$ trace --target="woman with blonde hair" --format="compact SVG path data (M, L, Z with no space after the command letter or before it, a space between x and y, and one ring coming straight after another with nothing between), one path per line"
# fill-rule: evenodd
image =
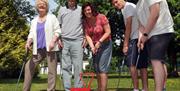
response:
M55 91L56 79L56 73L57 63L56 52L54 52L59 50L59 49L56 43L57 40L61 33L59 23L55 15L51 14L48 13L48 0L36 0L36 7L38 14L31 22L31 25L28 37L27 42L25 47L27 51L31 48L31 44L33 44L33 55L31 59L26 63L25 70L25 76L24 80L23 91L30 91L31 83L32 79L34 74L35 68L45 57L47 57L48 65L48 86L47 91Z

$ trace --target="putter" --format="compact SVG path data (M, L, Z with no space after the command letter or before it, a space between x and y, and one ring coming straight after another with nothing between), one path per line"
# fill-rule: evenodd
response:
M120 67L118 67L119 71L119 77L117 86L117 90L119 87L120 79L121 73L123 69L126 57L125 55L124 55L122 63ZM118 63L120 63L119 61Z
M140 53L140 49L138 49L138 54L136 63L135 68L136 70L137 68L137 66L139 61Z
M26 63L27 58L29 53L29 50L27 50L24 57L23 58L23 65L22 65L20 73L18 79L16 86L16 87L15 91L17 91L17 90L19 83L23 70Z
M92 55L92 56L89 60L89 64L90 62L89 66L90 64L89 68L90 66L89 71L91 71L93 66L93 61L94 55ZM86 81L89 82L91 80L89 79Z

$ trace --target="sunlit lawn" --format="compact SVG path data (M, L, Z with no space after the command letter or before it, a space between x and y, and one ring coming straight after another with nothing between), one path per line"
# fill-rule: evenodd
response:
M33 82L32 86L31 91L42 91L46 89L47 87L47 75L41 75L37 78L34 78L32 84ZM15 91L16 88L16 85L17 79L0 79L0 91ZM180 78L168 78L167 83L167 91L180 91ZM122 78L120 78L120 83L118 88L132 88L132 83L130 78L128 77L122 76ZM115 88L117 88L118 82L118 75L111 75L108 80L108 88L114 88L114 90L108 90L111 91L116 91ZM62 81L60 80L60 76L58 76L57 79L56 89L59 90L63 90ZM149 81L149 91L153 91L154 87L154 82L152 78L149 78L148 83ZM22 87L23 79L21 79L20 84L19 82L18 89L16 91L22 91ZM91 88L96 89L97 87L96 79L94 79L92 84L91 87ZM118 90L121 91L127 91L125 90ZM86 80L88 79L90 78L86 78ZM141 85L140 86L141 88Z

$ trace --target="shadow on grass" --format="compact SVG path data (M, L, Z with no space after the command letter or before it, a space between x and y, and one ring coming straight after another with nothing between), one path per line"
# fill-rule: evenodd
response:
M108 78L111 79L111 78L113 79L116 78L114 79L121 78L131 78L131 76L127 75L120 76L118 75L108 75ZM82 77L85 78L90 78L92 77L84 76ZM148 78L153 78L153 76L148 76ZM97 78L95 75L94 78Z
M127 75L122 75L124 76L120 75L122 76L116 75L109 75L108 78L131 78L131 76ZM153 78L153 76L148 76L148 78Z
M16 79L11 79L13 78L9 79L5 78L7 79L0 79L0 85L1 83L6 84L16 84L18 80L18 78ZM47 78L43 78L37 77L35 79L34 77L32 83L47 83ZM22 78L19 82L19 83L23 83L24 79Z
M130 88L108 88L108 90L106 91L132 91L134 89ZM92 91L96 91L98 90L92 89L90 90ZM66 91L64 90L54 90L57 91ZM42 91L48 91L44 89L45 90L39 90Z
M17 79L11 78L8 79L8 78L3 79L2 77L0 80L0 84L16 84L18 80L18 77ZM47 83L47 77L38 77L40 76L33 78L33 82L31 83ZM120 75L122 76L116 75L108 75L108 79L116 79L121 78L119 79L124 78L131 78L131 76L127 75ZM169 77L167 78L175 79L180 78L180 77ZM23 83L24 79L22 77L19 83ZM149 79L153 79L153 76L148 76ZM91 78L86 76L85 76L82 78ZM95 77L96 79L96 76Z

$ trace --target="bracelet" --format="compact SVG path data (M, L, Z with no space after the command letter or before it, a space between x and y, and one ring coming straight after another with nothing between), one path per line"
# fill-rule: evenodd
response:
M101 44L103 43L99 40L98 42Z

